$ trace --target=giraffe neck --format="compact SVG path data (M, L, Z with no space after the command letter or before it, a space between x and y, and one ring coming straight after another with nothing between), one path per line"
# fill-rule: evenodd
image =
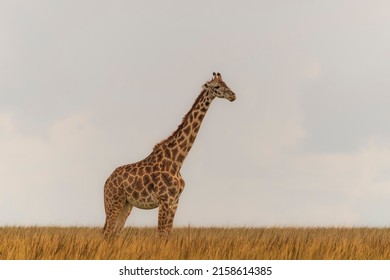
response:
M205 116L210 105L214 98L208 91L203 90L197 98L189 112L185 115L182 122L178 127L176 131L174 131L172 135L165 140L155 146L154 151L162 150L164 157L168 158L174 162L178 169L180 169L192 146L195 140L199 130L202 122Z

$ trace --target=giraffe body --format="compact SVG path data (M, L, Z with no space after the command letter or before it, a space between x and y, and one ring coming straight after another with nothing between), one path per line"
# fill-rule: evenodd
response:
M114 237L121 231L133 207L144 209L150 209L159 208L158 217L158 235L164 235L171 231L180 195L184 189L185 183L180 173L181 167L194 142L204 117L211 103L215 97L224 98L234 102L236 96L223 81L221 75L213 73L213 79L203 85L203 89L191 108L175 132L165 140L156 145L150 155L141 161L116 168L106 181L104 188L104 201L106 216L106 220L103 231L106 238Z

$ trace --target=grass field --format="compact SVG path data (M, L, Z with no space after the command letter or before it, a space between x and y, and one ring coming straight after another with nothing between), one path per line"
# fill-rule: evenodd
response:
M0 260L31 259L73 259L77 260L84 259L142 259L146 260L153 259L269 259L284 260L307 259L390 259L390 228L175 228L169 238L156 238L155 228L126 228L114 242L106 242L102 237L100 228L69 227L65 228L55 227L2 227L0 231Z

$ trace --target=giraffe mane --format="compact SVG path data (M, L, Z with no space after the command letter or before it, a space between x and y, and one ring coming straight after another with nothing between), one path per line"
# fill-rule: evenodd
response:
M194 102L191 108L186 114L183 118L182 121L177 128L170 136L156 144L155 145L153 149L153 151L157 150L158 149L164 144L172 140L176 135L179 131L183 129L185 121L189 118L189 116L194 109L194 108L199 102L202 97L202 96L205 91L203 89Z

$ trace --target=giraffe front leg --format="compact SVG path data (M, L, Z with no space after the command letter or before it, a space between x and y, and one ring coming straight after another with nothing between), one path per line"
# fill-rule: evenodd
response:
M170 233L172 231L173 223L175 215L178 205L178 197L171 206L170 204L170 208L169 210L167 219L166 228L167 233Z
M158 236L162 236L166 235L167 231L167 222L169 214L170 208L168 203L166 202L164 202L159 205L158 220L158 225L157 232Z
M159 236L168 235L169 235L172 229L174 217L178 206L178 200L177 200L173 202L175 203L170 204L166 203L162 203L159 207L158 225L158 229L157 231Z

